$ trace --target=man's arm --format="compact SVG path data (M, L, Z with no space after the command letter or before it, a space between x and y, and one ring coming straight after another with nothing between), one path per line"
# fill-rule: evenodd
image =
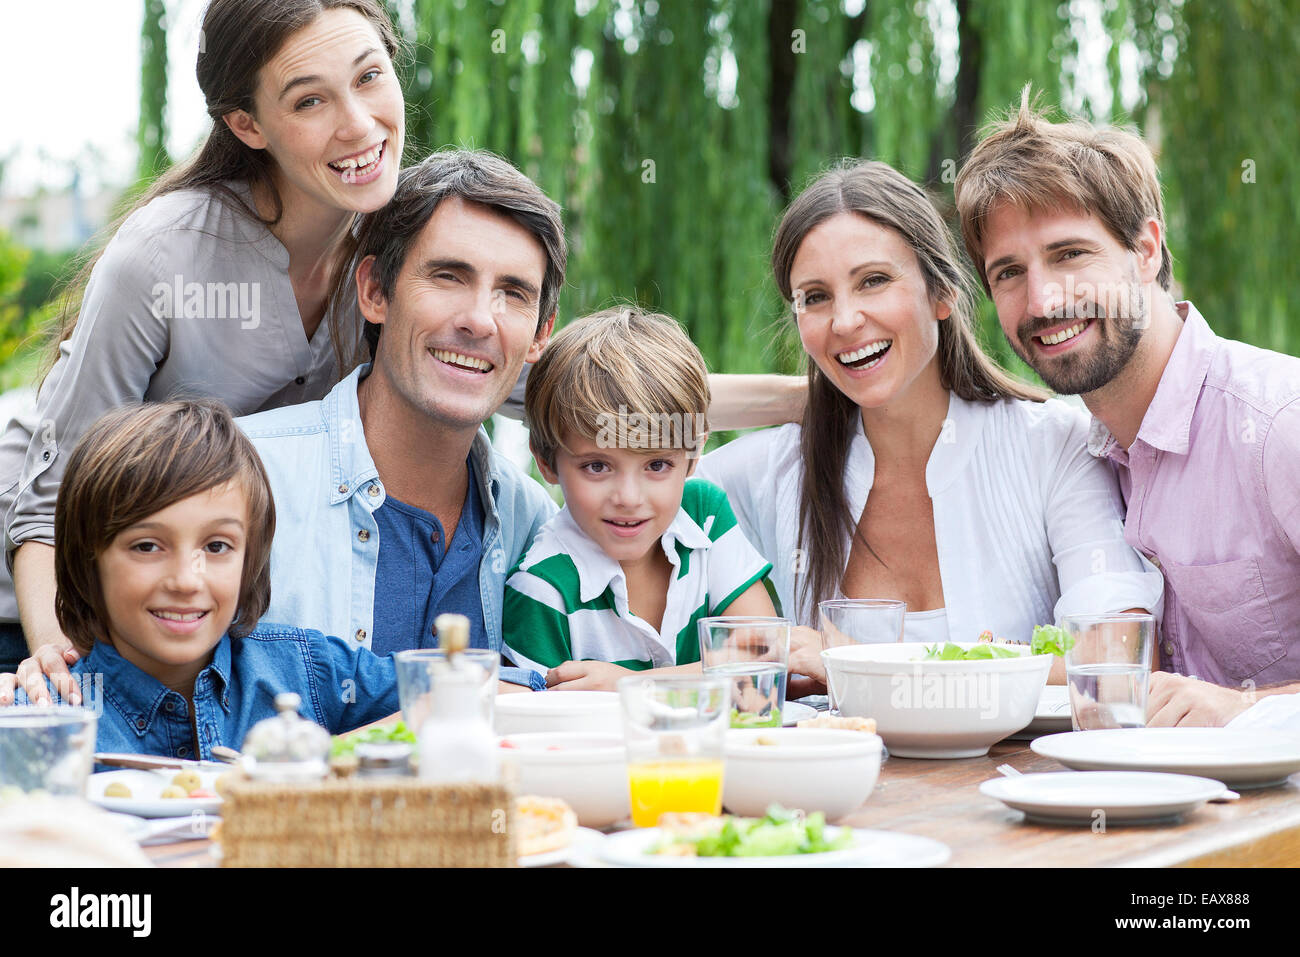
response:
M714 430L731 430L799 422L802 418L807 399L807 381L805 377L768 374L710 374L709 381L711 400L708 415L710 428Z

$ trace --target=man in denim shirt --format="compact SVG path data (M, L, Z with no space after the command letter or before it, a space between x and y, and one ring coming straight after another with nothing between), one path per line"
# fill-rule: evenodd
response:
M475 151L448 151L403 171L393 202L370 218L359 238L358 297L374 347L374 363L354 370L322 400L265 412L239 420L267 467L279 517L272 553L272 604L263 619L311 628L381 653L437 644L431 621L438 612L456 611L471 618L472 645L500 650L504 577L556 507L542 487L494 452L482 425L508 397L525 362L536 362L550 335L566 260L560 209L523 175L499 158ZM524 669L502 668L502 681L542 690L544 676Z

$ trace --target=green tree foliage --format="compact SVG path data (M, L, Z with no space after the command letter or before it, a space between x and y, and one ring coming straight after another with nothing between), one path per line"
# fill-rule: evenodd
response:
M1155 0L1134 0L1133 27L1144 54L1147 98L1137 116L1143 128L1154 135L1166 196L1175 279L1219 333L1281 351L1300 353L1300 320L1287 302L1300 294L1300 237L1294 225L1300 220L1300 165L1296 157L1296 111L1300 96L1296 59L1300 44L1300 7L1291 0L1235 0L1225 3L1190 2L1181 6Z
M141 86L140 109L137 131L137 182L147 184L168 168L171 162L166 149L166 127L165 120L168 62L167 57L166 12L164 0L144 0L141 40Z
M1099 122L1135 122L1155 149L1164 179L1176 283L1222 333L1283 351L1300 352L1300 322L1284 309L1299 284L1300 165L1294 155L1300 8L1293 0L880 0L383 0L408 41L402 72L408 104L408 160L448 144L489 148L513 160L564 207L573 252L560 320L626 299L679 317L716 371L796 370L804 364L789 315L768 274L769 242L782 207L812 176L841 155L882 159L925 184L951 219L952 175L986 121L1013 106L1027 81L1044 97ZM140 157L142 178L165 169L166 12L164 0L144 0ZM981 340L1007 366L1026 375L983 304ZM1084 46L1100 42L1105 53L1084 57Z
M1297 241L1291 225L1300 209L1300 171L1290 151L1299 82L1293 69L1300 13L1288 0L1229 0L1221 4L1159 0L953 0L949 3L908 0L611 0L406 0L414 56L407 72L411 138L418 150L458 144L490 148L514 160L564 206L573 247L563 318L627 298L669 312L684 323L715 369L745 371L802 365L788 317L767 272L768 243L781 207L813 174L844 154L883 159L925 184L951 217L952 175L983 123L1011 107L1028 81L1048 104L1065 104L1098 122L1138 121L1157 151L1165 176L1177 279L1224 333L1294 352L1300 331L1281 306L1294 284ZM1006 344L986 303L982 315L982 341L1006 364L1026 374ZM1080 44L1100 28L1105 34L1104 62L1084 61ZM1140 91L1131 116L1120 105L1124 85Z

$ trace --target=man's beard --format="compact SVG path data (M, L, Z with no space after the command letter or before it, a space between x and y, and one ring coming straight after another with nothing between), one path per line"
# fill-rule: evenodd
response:
M1108 316L1100 304L1087 300L1062 311L1062 315L1028 320L1017 332L1019 341L1008 340L1020 357L1035 370L1046 385L1057 394L1086 394L1096 391L1111 382L1130 361L1141 339L1142 331L1148 323L1146 301L1140 285L1133 283L1133 306L1122 315ZM1035 355L1039 344L1031 340L1036 334L1074 319L1092 319L1098 341L1090 348L1072 350L1058 356Z

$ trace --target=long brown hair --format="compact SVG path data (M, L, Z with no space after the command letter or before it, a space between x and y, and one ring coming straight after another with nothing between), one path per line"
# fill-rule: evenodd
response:
M205 189L222 195L234 208L268 227L277 223L284 211L272 177L273 161L266 150L248 148L233 134L222 118L236 109L254 113L253 99L259 72L293 34L312 23L324 10L352 9L372 23L390 58L396 59L400 46L394 27L378 0L211 0L204 14L196 71L212 126L203 144L189 160L165 172L95 239L67 287L39 378L43 380L58 358L60 344L73 334L89 278L108 241L131 215L162 195L181 190ZM271 200L272 217L266 220L228 185L229 181L244 183ZM338 309L329 310L331 334L341 378L354 356L345 353ZM342 255L340 273L349 265L354 245ZM343 284L337 279L330 285L336 292ZM346 339L356 341L358 329Z
M1013 378L982 351L972 329L973 298L970 280L960 261L945 222L923 189L885 163L845 160L823 173L790 204L777 228L773 244L772 267L776 283L787 303L793 301L790 272L802 241L816 226L842 212L856 213L900 234L916 254L930 300L950 305L951 315L940 323L937 352L942 385L966 401L990 402L1010 398L1044 401L1048 394ZM831 382L809 356L807 364L808 393L801 438L802 473L798 542L808 562L795 601L810 616L819 601L831 596L841 580L848 557L845 543L856 535L869 552L871 548L855 527L844 485L845 467L860 408Z

